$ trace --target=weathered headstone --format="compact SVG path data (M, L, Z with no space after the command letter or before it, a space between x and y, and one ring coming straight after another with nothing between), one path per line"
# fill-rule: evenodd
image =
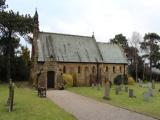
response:
M133 89L129 89L129 97L133 97Z
M151 97L154 96L153 89L152 88L148 88L148 93Z
M153 89L150 87L148 87L148 91L143 93L144 101L149 101L149 98L154 96Z
M152 89L155 89L155 80L152 80Z
M97 86L97 90L100 90L100 84L99 83L95 86Z
M106 99L110 99L110 85L108 79L107 81L106 79L105 84L104 97L102 98Z
M142 87L143 82L139 77L138 80L139 87Z
M117 85L115 89L115 94L118 95L119 94L119 90Z
M149 101L150 96L149 93L150 92L144 92L143 95L144 101Z
M93 89L95 85L94 84L94 83L91 84L92 86Z
M128 86L125 86L125 92L128 92Z
M118 90L121 91L122 91L122 86L120 85L118 85Z
M133 89L129 89L129 97L134 98L132 97L136 98L136 96L134 94L134 90Z
M152 88L152 83L150 82L148 82L147 86L148 88Z

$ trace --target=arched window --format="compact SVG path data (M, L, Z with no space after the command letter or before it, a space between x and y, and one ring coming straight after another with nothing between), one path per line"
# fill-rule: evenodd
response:
M108 72L108 66L106 66L106 70L104 71Z
M78 67L78 73L80 74L81 73L81 69L79 65Z
M66 73L66 67L64 65L63 69L63 73Z
M113 68L113 73L115 73L115 65Z
M120 74L122 71L122 69L120 65L119 70L120 68Z

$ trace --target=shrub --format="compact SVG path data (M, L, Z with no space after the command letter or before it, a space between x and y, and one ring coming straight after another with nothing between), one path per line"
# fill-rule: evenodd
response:
M135 83L135 81L132 76L128 76L128 84L130 85L134 85Z
M72 75L68 74L63 74L63 78L65 82L65 87L72 87L73 85L73 79Z
M114 83L115 85L119 85L122 84L122 75L119 75L114 78Z
M123 83L124 84L128 84L128 80L127 75L123 76L125 75L119 75L115 77L114 80L114 84L117 85L121 85Z

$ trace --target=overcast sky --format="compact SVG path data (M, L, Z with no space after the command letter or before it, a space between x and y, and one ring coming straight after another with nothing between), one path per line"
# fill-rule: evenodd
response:
M114 38L115 34L121 33L124 34L127 38L131 37L133 31L137 31L142 35L149 32L155 32L159 33L160 27L160 0L7 0L7 4L9 5L9 9L25 14L27 13L33 16L36 8L38 9L39 18L40 26L40 30L43 31L61 33L73 34L91 36L94 31L97 41L107 42L110 38Z

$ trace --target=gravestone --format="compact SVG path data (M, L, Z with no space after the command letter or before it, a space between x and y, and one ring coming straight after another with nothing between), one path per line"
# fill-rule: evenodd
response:
M152 88L148 88L148 93L151 97L154 96L153 89Z
M102 98L106 99L110 99L110 84L108 80L107 81L106 79L105 84L104 97Z
M122 91L122 87L123 86L119 85L118 86L119 91Z
M152 88L152 83L150 82L148 82L147 86L148 88Z
M119 94L119 90L117 85L115 89L115 94L118 95Z
M125 92L128 92L128 86L125 86Z
M136 98L136 96L134 94L134 90L133 89L129 89L129 97L134 98L132 97Z
M155 89L155 80L152 80L152 89Z
M144 101L147 101L148 103L150 96L149 92L144 92L143 95Z
M138 80L139 87L142 87L143 82L139 77Z
M148 91L143 93L144 101L149 101L149 98L154 96L153 89L150 87L148 87Z
M97 90L100 90L100 83L99 83L95 86L97 86Z
M151 96L155 95L153 94L152 83L150 81L147 86L148 88L148 94Z
M91 84L92 86L93 89L95 85L94 84L94 83Z

